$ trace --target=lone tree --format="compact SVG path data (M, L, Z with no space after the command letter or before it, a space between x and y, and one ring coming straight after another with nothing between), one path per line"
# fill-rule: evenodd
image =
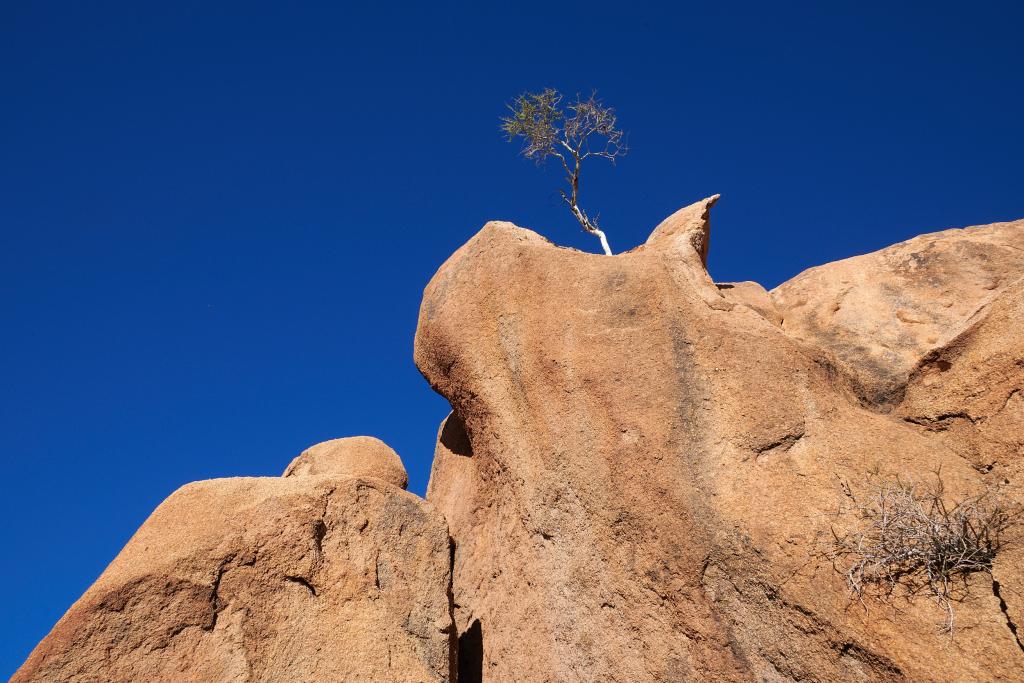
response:
M538 93L524 93L508 105L511 115L502 119L502 128L510 142L520 137L524 140L522 155L540 165L555 156L562 164L570 190L560 189L560 195L584 230L598 237L606 255L612 255L606 236L598 226L597 217L592 218L578 205L581 163L589 157L603 157L613 163L628 152L624 138L624 132L616 127L617 120L613 109L602 104L594 92L585 101L577 94L576 100L562 107L563 95L556 90L548 88Z

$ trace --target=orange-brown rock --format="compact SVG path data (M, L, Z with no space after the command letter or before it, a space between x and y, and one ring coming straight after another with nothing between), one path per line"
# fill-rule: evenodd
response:
M1018 487L1024 479L1024 326L1024 277L1004 289L967 321L966 328L948 343L928 353L911 374L902 402L895 408L894 413L962 456L989 480ZM1020 590L1019 570L1024 566L1024 544L1019 543L997 559L992 572L994 580L1016 590L1004 600L1008 622L1018 626L1018 639L1024 642L1024 594Z
M442 682L451 680L450 542L443 518L421 499L377 478L338 476L332 450L321 464L310 450L303 456L311 471L327 471L325 475L305 474L297 468L286 478L236 478L197 482L181 488L160 505L91 588L67 612L12 679L17 682L122 681L351 681Z
M440 430L427 499L445 513L455 542L453 590L463 681L1021 681L1024 652L1014 632L1024 597L1022 564L1000 559L992 574L971 574L968 596L956 605L956 638L940 632L945 612L929 600L862 609L821 551L821 540L851 521L849 500L872 471L924 480L940 466L950 496L976 491L988 481L963 449L917 419L947 408L915 369L934 347L957 351L965 373L962 387L950 377L943 390L953 404L976 391L987 415L1001 416L1000 397L1015 411L1020 377L995 387L970 358L995 358L1010 370L1024 351L1007 326L1016 301L989 302L1021 274L1020 223L926 236L851 266L813 270L773 291L774 306L752 288L741 293L717 288L705 270L711 197L667 218L643 247L609 258L556 247L533 232L502 222L489 223L443 265L425 290L415 345L416 365L454 408ZM907 405L889 414L877 409L907 389ZM968 337L959 337L980 307L991 310ZM1012 348L998 356L999 338ZM773 309L785 316L780 330Z
M793 337L828 352L850 378L864 402L890 406L900 401L908 376L927 353L950 342L963 331L969 320L1024 273L1024 220L926 234L879 251L812 268L774 289L771 294L784 319L784 330Z
M783 321L783 317L776 307L769 293L758 283L750 281L715 284L724 298L731 302L749 307L774 325L781 326Z
M398 454L381 440L367 436L357 436L330 440L317 444L305 450L289 464L282 476L287 477L299 475L317 475L328 474L339 477L368 477L382 480L403 489L407 488L408 476Z
M1018 528L989 570L967 575L955 598L955 633L941 631L949 615L927 596L897 603L855 599L827 553L829 537L858 523L853 502L874 475L926 482L940 470L951 500L1000 483L1019 503L1024 454L1024 221L940 232L803 273L769 293L755 282L714 283L706 270L713 196L663 220L643 246L612 258L560 248L510 223L490 222L442 266L425 291L415 343L415 363L454 409L440 427L426 502L404 491L408 475L394 450L369 436L333 440L308 448L277 478L222 479L189 484L166 500L15 674L14 681L487 681L491 682L846 681L1022 681L1024 668L1024 536Z
M996 478L1018 481L1024 472L1024 313L1024 276L1002 290L968 320L964 329L947 343L932 350L925 355L911 374L902 400L893 412L901 418L933 434L968 460L981 472L992 472Z

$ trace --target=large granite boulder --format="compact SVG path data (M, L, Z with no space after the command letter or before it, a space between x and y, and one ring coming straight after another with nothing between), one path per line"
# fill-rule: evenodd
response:
M908 376L927 353L952 341L978 313L1024 274L1024 220L926 234L872 253L812 268L772 290L771 295L784 320L784 330L795 338L826 351L849 376L863 402L887 407L900 402Z
M946 408L918 402L914 420L887 410L931 345L942 345L1020 270L1016 228L997 227L927 236L900 250L902 267L839 285L826 268L767 296L755 287L716 287L704 268L712 197L676 213L657 228L646 245L612 258L556 247L535 233L501 221L489 223L442 266L426 288L416 337L415 361L432 386L450 401L453 411L440 430L427 498L445 513L455 542L453 592L460 643L460 672L485 681L681 681L1020 680L1022 654L1011 619L1024 591L1022 564L999 558L992 572L967 576L970 589L956 607L956 638L942 632L943 609L928 599L860 606L824 549L833 529L856 522L851 500L873 475L925 479L940 467L949 497L965 496L985 488L989 478L953 443L944 442L918 418ZM811 324L828 326L835 297L870 302L887 285L903 289L894 312L864 302L846 327L835 322L835 339ZM1017 346L1001 357L1010 368L1023 351L1005 322L990 315L991 336ZM1016 406L1019 377L992 393ZM889 328L892 318L922 321L907 335ZM936 259L959 270L944 275L927 269Z
M428 503L394 485L395 462L385 452L385 477L349 476L339 464L337 444L309 449L300 460L313 475L295 469L285 478L233 478L196 482L179 489L157 508L91 588L74 604L14 676L14 682L157 681L344 681L445 682L453 680L452 620L449 601L450 551L446 522ZM356 453L360 463L366 464L365 453Z

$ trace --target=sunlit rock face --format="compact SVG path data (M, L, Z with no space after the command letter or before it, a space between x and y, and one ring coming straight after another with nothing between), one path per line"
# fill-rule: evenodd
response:
M1024 221L933 233L870 254L812 269L769 292L754 282L715 283L706 272L713 196L667 217L642 246L618 256L601 256L560 248L512 223L490 222L442 266L425 290L413 352L420 371L453 408L440 427L426 501L405 491L407 474L397 453L375 437L348 437L311 446L278 477L219 479L188 484L162 503L105 571L34 650L13 681L346 681L405 682L1020 681L1024 655L1024 537L1000 550L990 570L968 574L957 587L953 636L941 630L950 615L931 599L856 602L829 552L831 538L862 521L856 510L872 477L926 482L940 472L950 501L999 485L1019 505L1024 451Z
M796 339L828 351L850 378L864 402L888 407L900 403L910 375L928 353L950 342L972 324L976 316L984 317L990 305L1024 275L1024 220L927 234L873 253L812 268L774 289L770 294L784 320L783 329Z
M356 681L447 682L453 680L449 537L444 519L425 502L396 485L405 472L395 452L377 440L359 436L304 451L283 478L233 478L196 482L181 488L160 505L91 588L75 603L14 676L14 681ZM363 476L349 476L354 467Z
M993 567L1004 601L994 595L992 575L971 574L968 596L956 606L958 627L954 640L940 630L944 611L926 599L892 607L852 605L849 589L822 550L832 528L851 523L850 501L872 472L925 479L940 467L949 496L966 495L998 477L1018 474L1022 345L1012 310L1021 300L1014 281L1024 275L1024 222L929 234L872 255L808 271L770 293L751 283L714 284L704 268L714 196L670 216L638 249L609 258L556 247L531 231L506 223L489 223L443 265L425 290L415 347L416 364L454 409L440 429L428 499L445 513L455 543L453 593L466 680L533 681L1018 680L1024 655L1011 628L1024 593L1020 560L1007 550ZM948 413L970 399L988 419L968 434L941 429ZM1003 474L977 467L980 449L998 451ZM965 367L955 375L957 360L939 377L927 368L955 352Z
M310 475L330 475L343 478L362 477L378 479L403 489L407 487L408 477L403 464L397 453L382 441L373 437L359 436L329 440L315 445L305 450L289 464L282 476L286 477Z

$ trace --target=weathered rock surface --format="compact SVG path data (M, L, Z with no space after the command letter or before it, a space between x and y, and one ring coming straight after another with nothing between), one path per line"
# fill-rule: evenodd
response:
M820 540L850 521L849 500L872 470L925 480L940 466L950 496L976 491L993 475L977 468L971 444L1013 445L1023 347L1009 327L1021 304L1010 283L1024 271L1019 223L928 235L877 254L813 270L776 289L770 303L753 288L718 289L704 270L712 197L667 218L643 247L611 258L556 247L533 232L502 222L489 223L441 267L426 289L414 348L417 366L454 409L441 428L427 498L445 512L455 543L453 591L460 644L460 671L472 681L1021 681L1024 652L1014 633L1024 599L1023 563L1001 556L992 574L972 574L969 596L956 606L958 630L953 640L939 630L945 612L927 599L893 607L851 604L849 590L821 551ZM968 398L992 428L951 440L932 427ZM936 347L951 366L939 386L923 360ZM998 380L983 373L995 362L1003 369ZM906 403L889 414L887 410L906 390Z
M407 488L408 476L398 454L381 440L366 436L357 436L330 440L317 444L304 451L289 464L282 476L287 477L299 475L321 475L328 474L339 477L368 477L382 480L403 489Z
M1024 276L995 296L968 320L965 328L948 342L925 355L911 374L902 401L893 412L905 420L935 434L982 472L994 471L999 476L1019 481L1024 471L1024 324Z
M758 283L750 281L723 283L715 283L725 299L734 303L749 307L774 325L781 326L784 318L775 305L769 293Z
M161 504L92 587L68 611L15 675L13 681L359 681L451 681L450 549L446 523L426 502L379 478L352 477L337 468L335 441L329 447L309 449L286 478L236 478L197 482L181 488ZM393 480L394 467L385 468Z
M661 222L643 246L613 258L558 248L536 234L508 223L489 223L442 266L425 291L415 343L415 363L454 409L440 427L426 502L404 491L408 477L397 454L381 441L364 436L329 441L304 450L279 478L222 479L189 484L166 500L16 673L13 681L609 681L1023 681L1024 667L1024 533L999 554L989 572L970 574L957 600L955 638L941 631L947 612L930 600L856 603L825 551L830 535L857 522L852 503L873 474L925 481L940 469L951 499L999 482L1020 500L1024 455L1024 221L940 232L802 273L769 293L754 282L713 283L706 270L714 196L683 209Z
M850 376L859 395L868 404L892 406L902 398L901 392L910 373L928 352L951 341L963 330L968 320L1024 274L1024 220L927 234L876 252L812 268L770 292L784 319L783 327L790 336L829 352L841 368Z

